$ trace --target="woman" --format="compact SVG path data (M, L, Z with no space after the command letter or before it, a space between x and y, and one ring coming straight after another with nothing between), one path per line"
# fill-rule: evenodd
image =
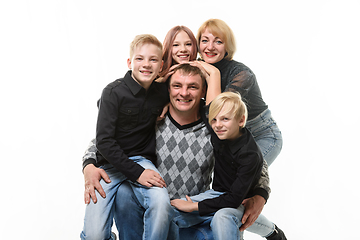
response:
M247 105L249 116L247 127L254 137L262 152L264 158L269 166L271 165L280 152L282 147L282 135L276 123L271 116L271 112L262 98L260 89L254 73L248 67L241 63L232 59L236 50L236 44L234 35L230 27L224 21L217 19L209 19L200 26L197 35L197 40L200 55L204 61L213 65L220 70L221 76L221 91L235 91L240 93Z

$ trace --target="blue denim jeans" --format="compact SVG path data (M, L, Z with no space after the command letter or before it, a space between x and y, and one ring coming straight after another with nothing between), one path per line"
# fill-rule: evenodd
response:
M271 111L270 112L269 108L253 119L247 121L246 126L252 134L256 142L259 146L264 158L269 166L270 166L279 154L282 148L283 141L281 132L278 127L275 121L271 115Z
M243 214L245 210L244 206L240 205L238 209L230 208L224 208L217 211L216 213L204 216L200 216L198 212L186 213L177 211L173 220L179 228L188 228L197 224L201 223L205 221L210 222L211 228L213 235L214 239L219 239L220 240L224 239L228 240L235 239L233 240L243 239L243 233L238 230L242 225L241 221ZM271 235L275 228L274 224L261 214L253 225L246 229L249 231L264 237ZM203 200L217 197L223 194L222 192L218 192L211 189L205 192L195 196L190 197L194 202L198 202Z
M143 225L143 217L145 210L138 201L130 185L128 182L124 182L118 189L117 194L115 200L115 212L114 217L120 240L123 239L140 240L142 239ZM179 236L171 230L167 239L172 240L179 238L182 240L211 240L213 239L211 230L210 225L210 221L204 221L206 222L187 228L183 228L179 230Z
M110 177L111 183L107 184L102 179L100 182L106 194L106 198L103 198L96 192L98 201L95 205L92 201L86 207L83 230L81 234L81 239L86 240L92 239L95 240L111 239L111 229L113 221L114 213L116 209L114 203L119 187L127 180L125 176L114 168L111 164L107 164L102 167ZM138 202L145 210L143 217L144 229L142 232L142 239L167 239L170 223L173 216L173 212L166 188L153 187L149 188L136 183L131 182L130 186ZM142 157L131 157L131 159L147 169L157 170L152 162Z
M145 210L138 201L131 187L129 182L124 182L118 189L117 194L115 200L115 211L114 218L115 222L118 232L118 236L120 240L128 239L135 240L141 240L143 231L143 218Z

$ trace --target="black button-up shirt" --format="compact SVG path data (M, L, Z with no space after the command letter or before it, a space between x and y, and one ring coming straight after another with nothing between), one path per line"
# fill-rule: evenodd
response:
M216 211L222 208L238 208L244 199L256 195L256 191L255 186L258 182L261 174L263 162L263 156L251 133L246 128L242 128L243 134L238 138L234 140L220 140L212 130L211 141L213 145L215 160L213 190L225 193L218 197L201 201L198 205L200 215L205 215Z
M131 76L132 71L128 71L124 78L119 79L111 83L103 90L99 106L96 134L96 145L98 150L97 157L98 166L107 162L111 163L115 168L121 172L132 181L136 181L145 169L128 158L132 156L142 156L150 160L156 165L155 126L157 116L159 116L165 104L169 102L169 96L166 84L155 82L152 83L147 91L134 80Z

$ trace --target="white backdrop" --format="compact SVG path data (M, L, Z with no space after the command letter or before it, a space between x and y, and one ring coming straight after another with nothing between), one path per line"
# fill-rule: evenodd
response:
M228 23L237 37L238 49L235 59L248 65L256 74L265 100L268 104L283 133L284 141L283 151L270 168L272 193L263 213L283 229L290 240L305 239L356 239L359 221L359 182L357 175L360 160L357 154L360 133L357 125L360 116L355 104L359 102L357 85L360 79L358 70L360 53L359 18L360 1L315 1L195 1L117 1L113 0L95 1L14 0L0 2L0 66L1 134L0 141L1 155L0 239L79 239L84 216L83 189L83 178L81 170L81 157L89 141L94 137L97 112L96 102L106 84L125 74L130 42L137 34L152 33L162 41L170 28L176 25L186 25L196 33L201 23L210 18L219 18ZM252 234L246 234L246 239L262 239Z

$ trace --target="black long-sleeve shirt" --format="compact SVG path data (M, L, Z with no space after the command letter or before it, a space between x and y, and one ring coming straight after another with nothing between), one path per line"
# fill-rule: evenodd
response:
M111 163L117 170L121 172L132 181L136 181L145 169L128 158L132 156L142 156L150 160L156 165L155 126L157 116L159 116L165 104L169 102L169 96L166 84L155 82L152 83L147 91L131 77L131 71L128 71L124 77L111 83L103 90L99 106L96 134L96 145L98 150L97 157L97 165L101 165L107 162Z
M221 74L221 91L232 91L239 92L248 109L248 121L254 118L268 108L262 97L262 95L255 75L249 67L240 62L233 60L228 60L224 58L220 61L212 65L218 68Z
M225 193L220 196L212 199L204 200L198 203L199 213L200 215L204 215L215 212L222 208L238 208L244 199L256 195L262 195L255 191L264 191L263 189L255 188L256 183L257 184L261 174L263 162L263 156L251 133L245 128L242 129L243 135L234 140L221 140L212 132L211 142L213 144L215 159L213 190Z

